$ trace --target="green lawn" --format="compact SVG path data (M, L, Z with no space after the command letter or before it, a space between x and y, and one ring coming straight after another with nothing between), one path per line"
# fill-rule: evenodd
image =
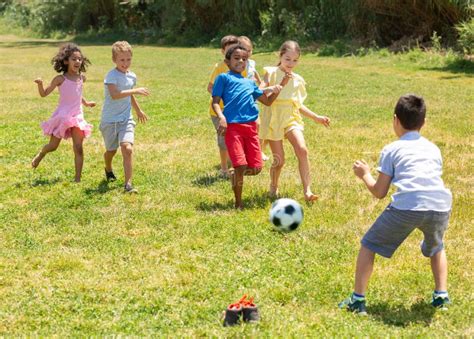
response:
M474 232L473 224L474 142L473 132L474 84L472 70L463 71L451 66L449 58L419 54L335 58L304 54L297 69L307 82L309 108L331 117L333 127L326 129L307 120L305 134L309 149L315 190L321 197L319 202L304 207L305 219L299 230L290 234L276 233L267 220L271 202L265 197L269 181L269 162L259 176L246 180L244 195L247 208L240 212L232 210L233 196L229 183L217 178L218 155L213 128L207 113L208 97L206 88L212 65L222 58L218 50L202 48L170 48L135 45L132 70L138 75L138 85L150 88L152 96L137 98L151 120L136 128L135 183L141 194L131 196L122 194L123 172L119 155L114 162L119 181L109 185L103 182L103 142L98 128L103 97L103 77L112 67L110 46L82 45L83 51L91 60L84 96L99 103L97 108L85 110L86 119L94 125L93 135L85 143L86 160L81 184L73 184L74 164L70 141L64 142L56 152L48 154L37 170L30 169L31 158L47 140L38 125L49 117L58 100L57 91L46 98L40 98L33 80L39 75L48 82L55 74L49 62L57 50L58 42L1 35L0 42L0 336L70 336L111 335L308 337L325 336L423 336L474 336L473 280ZM411 91L425 96L429 116L423 134L441 147L444 158L444 181L454 194L454 205L446 242L449 265L449 290L453 305L448 312L435 312L428 304L433 286L429 262L419 251L420 232L413 233L391 260L378 258L368 293L368 317L358 317L335 306L352 291L354 266L360 238L390 200L376 201L351 171L353 161L362 157L375 167L382 146L396 139L391 127L393 107L399 96ZM263 318L259 324L222 328L221 315L226 306L246 293L254 296ZM287 163L281 178L282 195L303 201L295 156L287 144ZM272 53L253 55L259 68L276 63L276 55Z

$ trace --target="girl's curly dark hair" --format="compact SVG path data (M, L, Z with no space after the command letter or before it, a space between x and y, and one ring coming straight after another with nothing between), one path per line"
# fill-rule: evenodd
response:
M79 70L81 73L86 71L87 66L91 64L89 59L83 55L80 49L76 44L72 43L67 43L62 45L59 50L56 56L54 56L51 62L55 70L59 73L66 73L68 69L68 65L65 63L74 52L79 52L82 56L82 63Z

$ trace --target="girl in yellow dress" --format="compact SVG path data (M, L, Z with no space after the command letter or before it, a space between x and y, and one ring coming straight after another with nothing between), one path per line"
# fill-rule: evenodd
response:
M279 52L280 63L275 67L265 67L265 76L260 87L266 87L278 84L285 84L277 99L269 107L265 106L261 113L260 138L269 142L273 156L273 162L270 171L271 181L269 194L273 197L278 196L278 182L284 162L284 156L283 139L287 139L292 145L299 164L299 171L303 186L305 201L312 201L319 199L311 190L310 166L309 165L308 152L303 134L303 115L327 127L331 124L328 117L315 114L303 104L307 95L304 79L293 71L299 61L300 53L300 47L296 41L286 41L281 46ZM282 82L286 76L286 80Z

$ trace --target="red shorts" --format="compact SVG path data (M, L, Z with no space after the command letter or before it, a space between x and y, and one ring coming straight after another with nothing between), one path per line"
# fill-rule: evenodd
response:
M230 159L234 168L247 165L250 168L261 168L263 165L259 140L258 135L256 122L252 122L248 123L228 123L225 137L225 141Z

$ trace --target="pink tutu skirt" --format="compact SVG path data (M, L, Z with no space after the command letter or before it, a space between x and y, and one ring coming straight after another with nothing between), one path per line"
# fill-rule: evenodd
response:
M76 127L80 129L83 133L85 137L90 137L92 129L92 125L86 122L83 117L83 113L75 116L61 116L53 114L53 116L47 121L41 123L41 127L43 130L44 135L53 136L63 139L67 139L71 137L72 128Z

